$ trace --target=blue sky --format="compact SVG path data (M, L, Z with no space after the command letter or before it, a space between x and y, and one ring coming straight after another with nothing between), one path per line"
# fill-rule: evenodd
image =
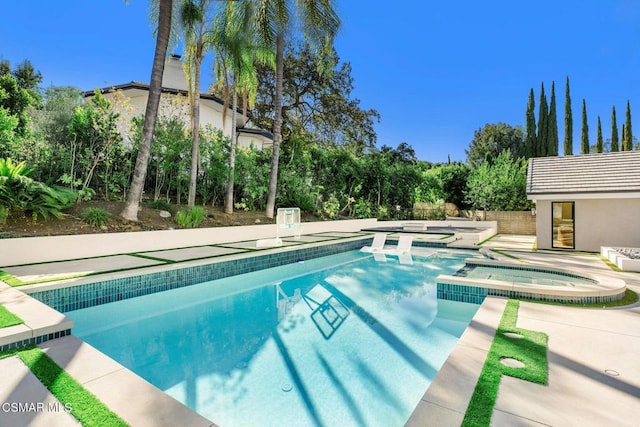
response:
M556 81L557 110L561 142L563 138L564 84L566 76L570 76L574 127L574 152L579 152L582 98L586 99L591 142L595 144L597 116L601 116L604 138L610 138L611 106L616 106L619 129L622 125L627 99L631 102L633 128L640 133L640 0L540 0L533 2L502 0L480 2L476 0L442 1L410 1L398 3L335 0L343 25L335 45L342 60L351 62L356 95L364 108L376 108L383 118L376 126L379 145L386 144L394 147L403 142L411 143L420 159L435 162L462 160L475 131L488 123L504 122L523 126L529 88L534 88L537 105L541 81L549 95L551 82ZM103 0L94 2L71 0L56 2L37 0L30 2L6 2L3 6L3 22L0 26L0 56L14 64L28 58L43 75L45 85L74 85L84 90L133 81L149 82L154 43L148 16L148 1Z

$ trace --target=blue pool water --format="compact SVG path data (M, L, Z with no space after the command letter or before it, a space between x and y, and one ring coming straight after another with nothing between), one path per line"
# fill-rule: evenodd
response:
M549 286L556 286L575 287L576 285L589 286L596 284L596 280L555 272L548 272L537 270L511 269L489 266L475 265L465 270L463 276L471 278L497 280L507 282L513 282L525 284L529 284Z
M434 250L412 258L386 257L386 261L357 251L344 253L66 313L75 321L74 334L113 358L170 395L221 426L403 426L477 310L478 305L436 299L435 277L440 274L452 274L463 266L470 252Z

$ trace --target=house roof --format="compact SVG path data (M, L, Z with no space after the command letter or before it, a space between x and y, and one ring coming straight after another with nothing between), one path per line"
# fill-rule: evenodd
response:
M242 127L236 127L237 131L244 134L257 135L258 135L262 136L271 140L273 140L273 135L271 132L261 129Z
M529 199L543 198L540 196L567 195L583 196L590 195L598 195L604 197L616 194L622 197L631 193L640 193L640 151L630 151L573 156L534 158L529 159L527 177L527 194Z
M102 94L112 92L118 90L138 90L149 91L150 84L133 81L128 83L101 88L97 88ZM224 106L224 100L210 93L200 93L200 99L209 100ZM162 93L187 96L188 92L184 90L166 87L162 87ZM81 94L85 97L92 96L94 95L94 90L86 91ZM242 110L238 107L237 112L242 115ZM251 118L250 112L247 112L247 117ZM227 107L232 110L231 106Z

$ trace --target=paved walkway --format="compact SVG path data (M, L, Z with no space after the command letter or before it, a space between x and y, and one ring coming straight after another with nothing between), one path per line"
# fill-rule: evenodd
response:
M506 377L502 379L492 421L496 426L570 426L636 426L635 414L640 414L640 304L618 309L591 309L562 307L521 302L517 326L547 333L549 337L549 385L543 386ZM97 350L71 336L40 344L41 348L111 408L133 425L211 425L208 421L188 410L127 370L106 360ZM460 425L506 301L500 298L488 298L407 424L413 426L456 426ZM580 254L532 252L534 241L530 236L497 236L482 245L532 264L544 264L624 278L633 290L640 293L640 274L612 272L597 256ZM16 357L0 359L0 378L4 379L0 392L0 405L9 401L57 403L55 399ZM15 413L0 410L0 425L76 425L75 420L63 411L57 410L32 413ZM168 263L200 255L189 248L133 256L121 261L140 267L137 263L156 262ZM78 261L63 263L49 263L47 269L15 271L23 279L41 278L43 274L64 275L77 271L86 271L86 266ZM137 400L131 401L112 390L113 381L127 385ZM220 254L218 246L225 246L228 250L247 249L241 245L219 245L204 247L207 256ZM305 238L317 242L331 236L325 235Z
M545 386L502 376L492 420L493 426L637 426L640 410L640 303L625 308L580 308L520 302L517 327L544 332L548 335L549 384ZM409 426L460 426L506 302L506 299L490 297L486 300L407 424ZM550 265L580 272L596 272L600 275L624 279L633 291L640 293L640 273L615 273L596 255L565 253L547 251L531 252L532 242L525 236L498 236L483 245L530 264ZM504 257L513 262L514 258Z

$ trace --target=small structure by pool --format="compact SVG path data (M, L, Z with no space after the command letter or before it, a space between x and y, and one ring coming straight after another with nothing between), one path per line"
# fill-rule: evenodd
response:
M487 239L497 234L497 221L478 221L450 220L448 221L392 221L378 222L379 226L363 229L360 231L394 233L410 233L415 235L434 236L450 236L451 238L449 243L461 240L465 241L470 246L474 245Z
M491 295L559 302L590 303L601 303L615 301L624 297L626 284L623 280L583 273L578 274L561 268L533 266L485 259L467 259L464 268L460 270L454 275L441 275L436 278L439 294L455 291L460 292L460 287L467 288L469 293L485 293Z

